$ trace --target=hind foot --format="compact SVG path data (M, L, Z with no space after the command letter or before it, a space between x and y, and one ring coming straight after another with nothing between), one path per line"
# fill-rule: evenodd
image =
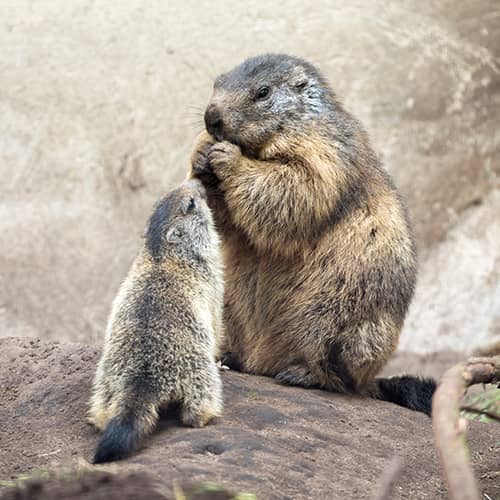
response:
M197 406L189 405L185 405L182 410L181 417L182 423L187 426L198 428L204 427L204 426L215 418L220 416L222 412L221 405L214 401L209 401Z
M293 365L279 372L275 377L277 381L285 385L298 386L307 388L320 387L320 383L316 376L306 367L302 365Z
M222 366L226 366L235 371L242 371L242 366L240 361L237 355L232 352L225 352L221 357L220 361Z
M104 430L104 429L111 418L113 418L116 414L116 410L115 405L110 405L104 408L100 408L92 407L86 417L86 424L91 425L100 431Z

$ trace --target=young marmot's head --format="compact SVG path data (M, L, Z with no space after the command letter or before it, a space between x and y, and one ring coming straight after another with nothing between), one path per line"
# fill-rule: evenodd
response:
M300 129L305 122L319 119L330 111L335 104L334 95L325 79L313 65L299 58L281 54L268 54L250 58L229 72L218 76L214 83L214 91L205 113L205 124L208 132L217 140L226 140L240 146L245 150L255 153L271 139L275 134Z
M145 234L146 248L155 261L161 261L165 259L178 258L185 260L202 260L208 258L211 252L218 244L218 238L214 228L212 214L207 204L205 190L201 182L195 178L182 183L179 187L168 194L159 202L150 218Z

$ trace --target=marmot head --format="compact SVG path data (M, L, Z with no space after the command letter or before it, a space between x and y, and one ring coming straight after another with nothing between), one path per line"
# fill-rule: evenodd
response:
M182 183L179 187L168 194L158 203L150 219L145 232L145 238L146 248L155 261L176 258L198 261L206 258L218 243L218 238L214 228L212 216L206 201L205 189L200 181L195 178Z
M334 95L326 80L315 67L306 61L295 57L281 54L268 54L250 58L229 72L221 75L215 79L213 94L205 112L205 123L207 131L217 140L226 140L238 145L247 152L255 154L277 133L283 134L304 125L304 121L321 119L322 115L329 112L335 104Z

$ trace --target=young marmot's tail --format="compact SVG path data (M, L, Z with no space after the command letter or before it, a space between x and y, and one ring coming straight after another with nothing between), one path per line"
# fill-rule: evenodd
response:
M436 381L430 378L424 378L407 375L388 378L377 378L370 384L366 390L368 395L373 398L391 402L404 407L431 415L432 407L432 398L437 386Z
M123 458L132 452L138 447L140 440L152 431L158 419L157 405L136 396L129 402L122 406L120 411L109 421L100 439L92 462L96 464L113 461Z

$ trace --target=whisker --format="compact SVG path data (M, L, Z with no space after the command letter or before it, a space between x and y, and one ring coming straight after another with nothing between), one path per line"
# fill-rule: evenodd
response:
M201 106L193 105L189 105L189 103L186 107L192 110L198 111L202 113L204 112L204 108Z

